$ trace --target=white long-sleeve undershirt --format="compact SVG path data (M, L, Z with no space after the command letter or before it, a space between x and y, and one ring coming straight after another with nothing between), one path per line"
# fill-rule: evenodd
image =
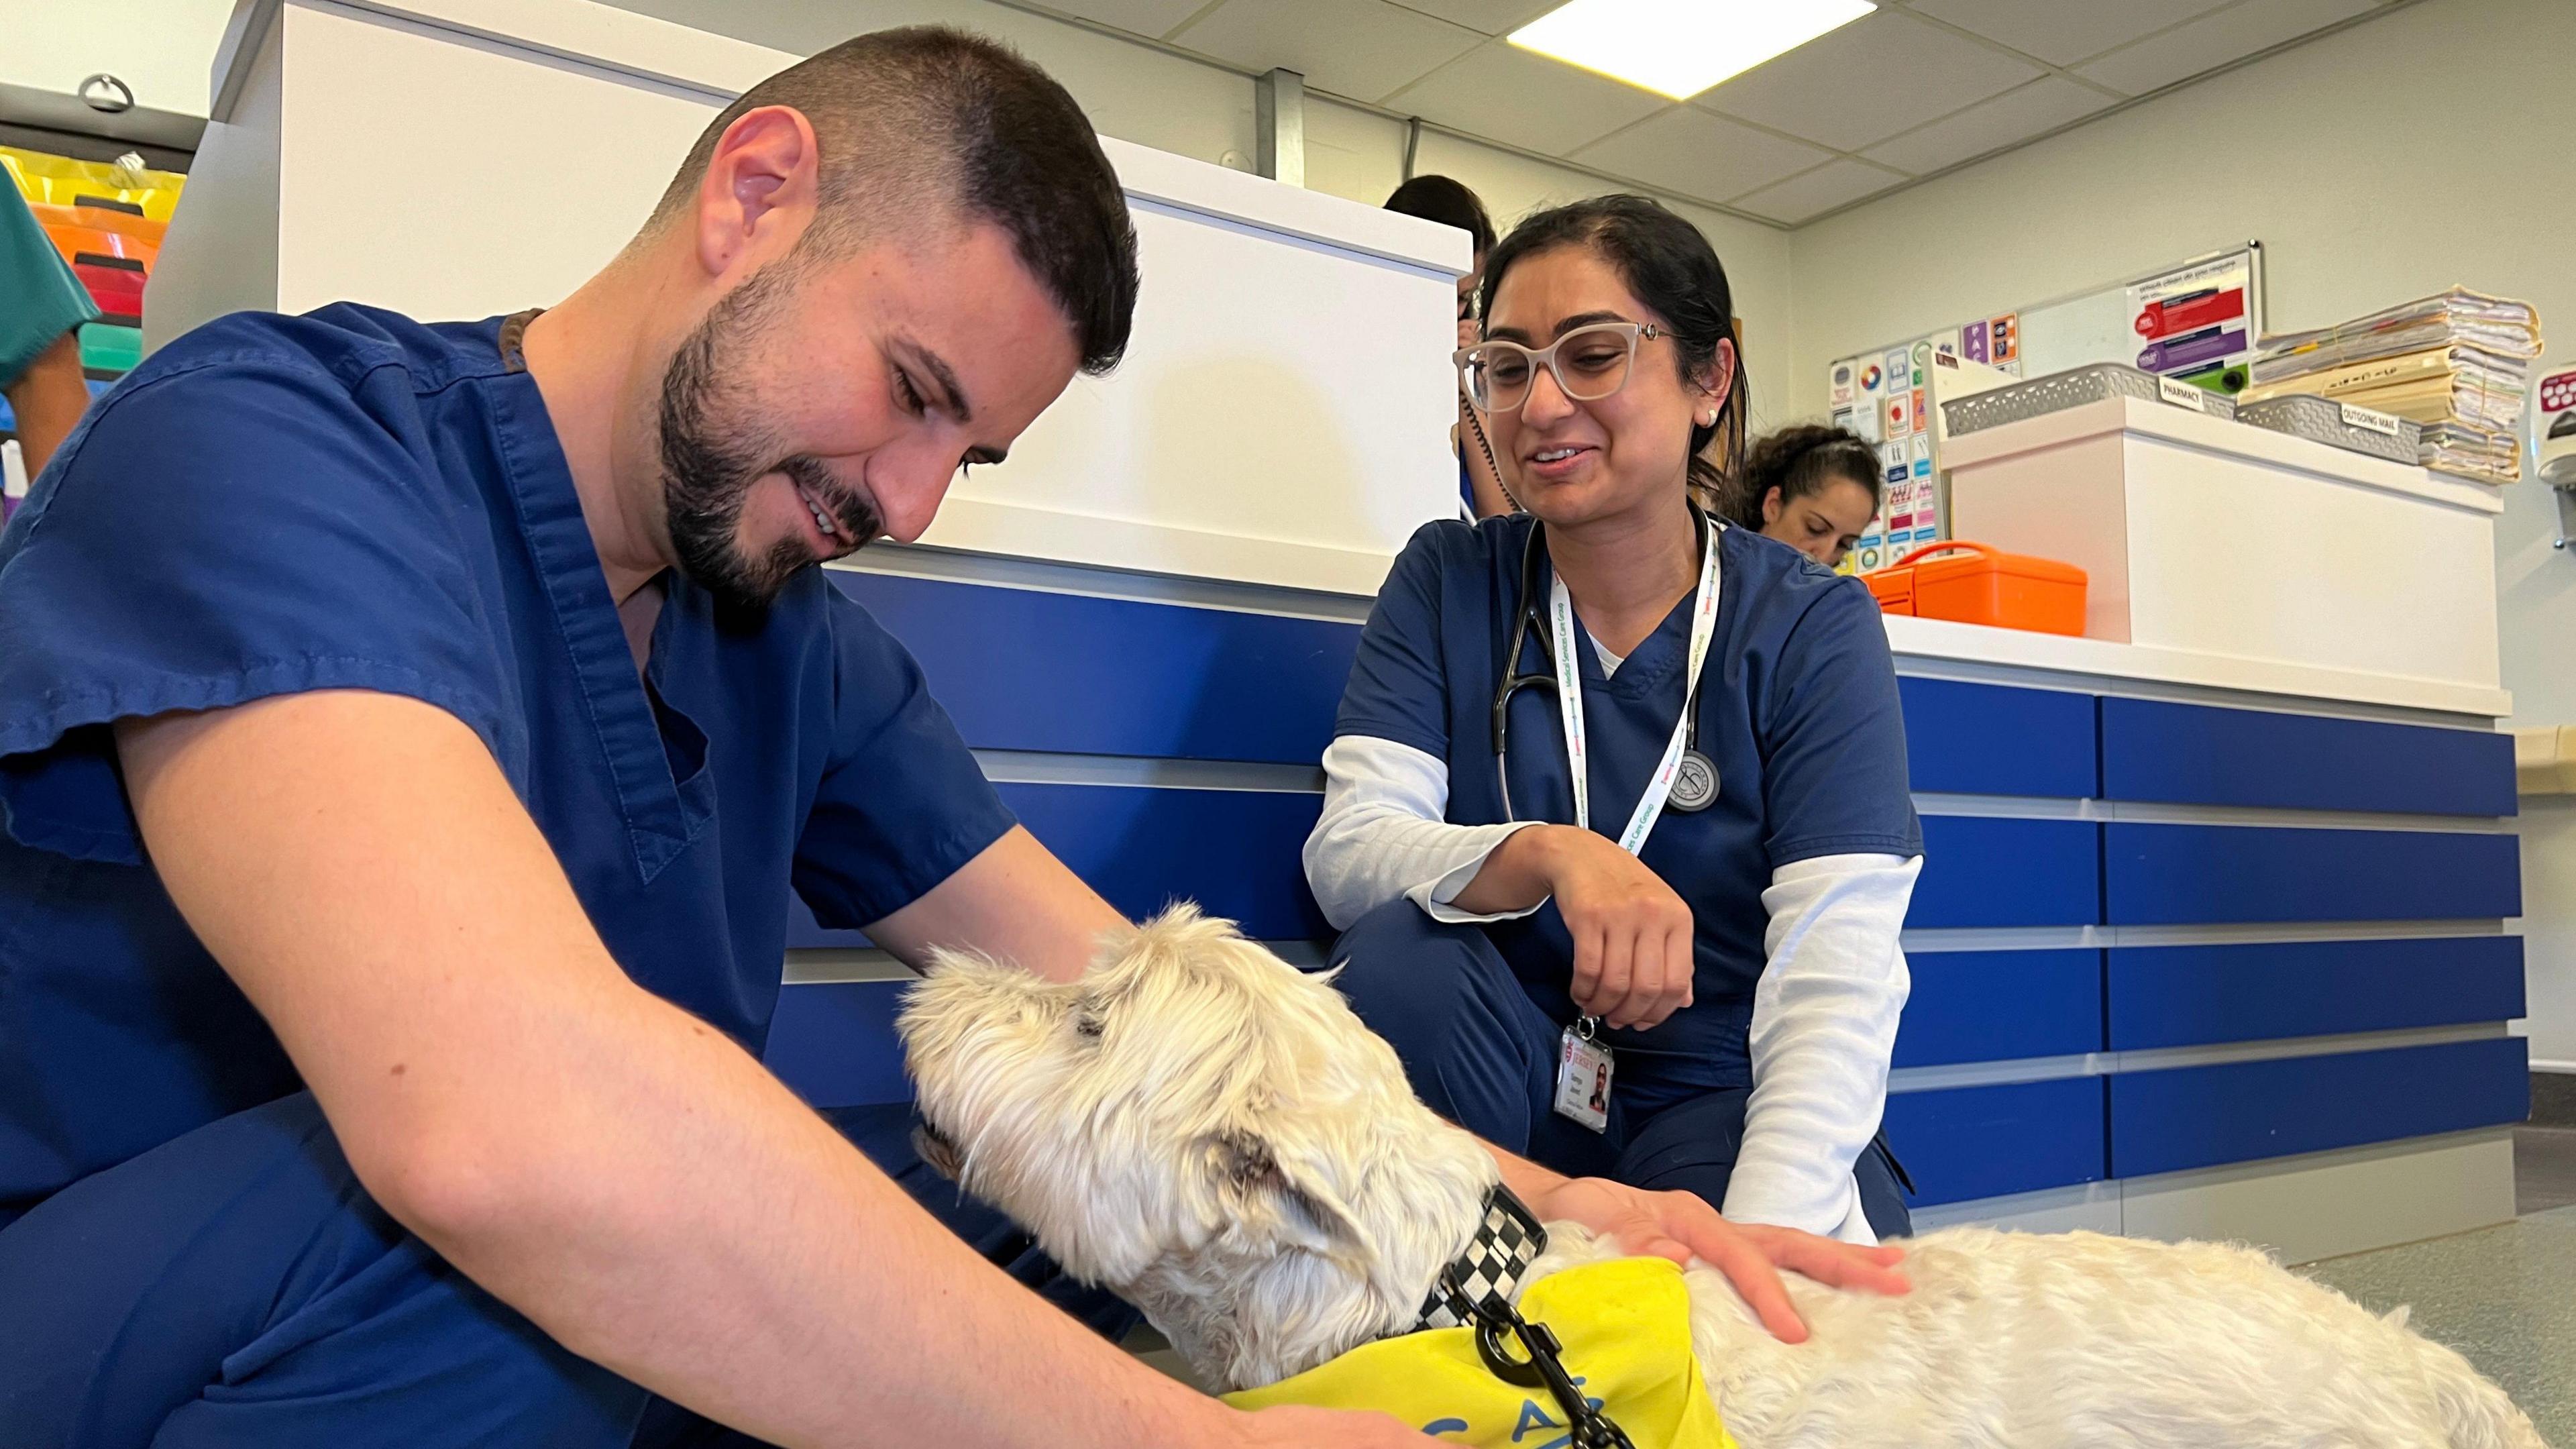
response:
M1910 987L1898 934L1921 859L1884 854L1850 854L1810 858L1777 868L1764 895L1766 968L1756 986L1750 1033L1753 1077L1743 1139L1723 1210L1733 1219L1794 1227L1866 1244L1876 1240L1861 1210L1851 1166L1879 1128L1896 1025ZM1450 785L1445 762L1415 747L1366 736L1342 736L1327 748L1325 807L1302 852L1310 887L1330 922L1343 929L1379 905L1403 896L1443 923L1480 922L1526 915L1538 907L1483 917L1451 907L1501 841L1530 822L1463 827L1444 820Z

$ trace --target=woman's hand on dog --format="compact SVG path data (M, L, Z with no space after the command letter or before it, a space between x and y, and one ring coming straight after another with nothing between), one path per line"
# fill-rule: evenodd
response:
M1578 1008L1614 1028L1649 1028L1692 1003L1694 922L1689 907L1661 877L1606 836L1569 826L1538 826L1515 834L1514 840L1532 836L1535 864L1567 927L1575 950L1569 993Z
M1694 1193L1646 1191L1598 1178L1562 1179L1531 1202L1542 1220L1571 1220L1617 1242L1628 1254L1659 1256L1685 1266L1700 1260L1722 1273L1774 1336L1787 1343L1804 1342L1808 1332L1792 1305L1779 1271L1786 1269L1831 1286L1896 1295L1910 1291L1911 1284L1899 1267L1903 1250L1891 1246L1863 1247L1793 1229L1729 1222Z

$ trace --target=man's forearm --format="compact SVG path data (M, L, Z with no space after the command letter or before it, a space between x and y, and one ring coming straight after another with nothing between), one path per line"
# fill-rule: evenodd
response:
M446 1258L576 1351L705 1414L780 1444L891 1442L1061 1446L1204 1442L1223 1436L1232 1414L1140 1365L986 1265L726 1038L639 990L625 1008L554 1037L573 1057L531 1085L530 1117L568 1124L567 1131L520 1140L544 1159L496 1164L492 1198L452 1224L417 1224ZM991 1394L993 1383L1044 1382L1045 1394Z

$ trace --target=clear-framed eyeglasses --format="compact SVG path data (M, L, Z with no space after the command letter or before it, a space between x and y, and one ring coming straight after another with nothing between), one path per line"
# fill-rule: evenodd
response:
M1569 331L1547 347L1536 350L1510 341L1486 340L1452 353L1467 398L1480 411L1490 414L1514 412L1526 401L1535 375L1542 365L1550 372L1562 394L1573 401L1594 401L1617 393L1629 379L1640 342L1664 335L1653 324L1602 322Z

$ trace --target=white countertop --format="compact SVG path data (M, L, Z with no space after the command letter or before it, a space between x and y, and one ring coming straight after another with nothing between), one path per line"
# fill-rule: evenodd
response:
M2490 719L2511 715L2511 693L2439 681L2307 666L1905 616L1884 619L1890 644L1900 663L1915 659L1991 665L2081 676L2095 682L2126 680L2423 710Z

